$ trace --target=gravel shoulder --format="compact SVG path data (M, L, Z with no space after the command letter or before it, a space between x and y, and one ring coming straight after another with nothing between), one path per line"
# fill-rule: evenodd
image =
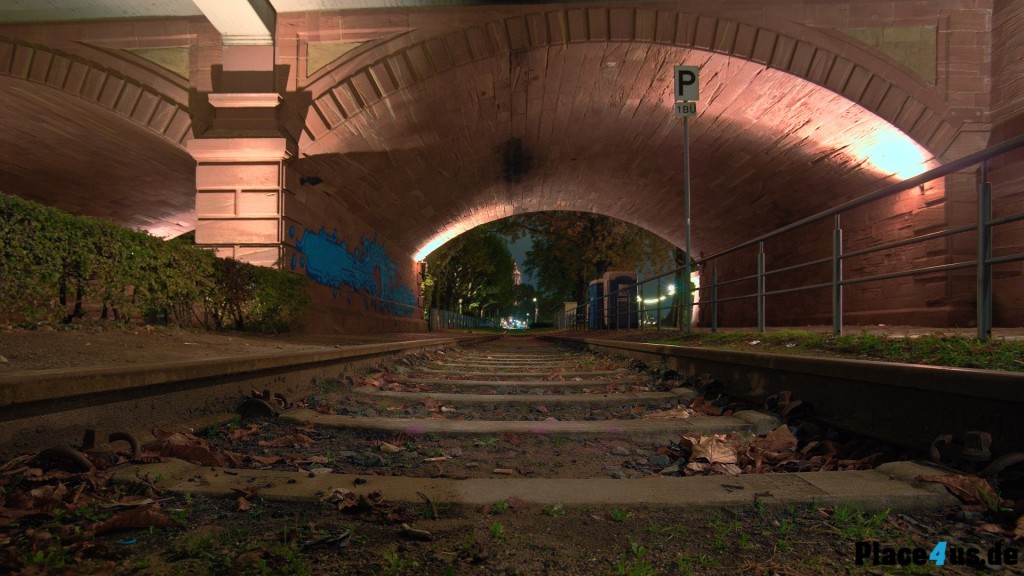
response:
M420 339L436 337L437 333L385 334L362 336L293 334L263 336L244 333L226 332L222 333L166 327L146 326L129 329L76 325L54 329L46 326L33 330L0 325L0 374L24 371L119 366L129 367L157 363L242 356L281 352L323 351L340 346Z

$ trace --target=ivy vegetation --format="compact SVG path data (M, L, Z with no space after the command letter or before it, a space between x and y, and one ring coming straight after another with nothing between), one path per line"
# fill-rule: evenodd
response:
M309 305L308 280L302 276L216 257L212 252L195 247L190 235L167 241L99 219L73 215L0 192L0 318L28 327L61 323L96 317L126 324L141 319L185 326L200 325L208 329L236 329L260 332L281 332L299 327Z

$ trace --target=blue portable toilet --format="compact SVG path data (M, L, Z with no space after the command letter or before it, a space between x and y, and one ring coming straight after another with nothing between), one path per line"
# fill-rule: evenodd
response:
M604 328L604 320L605 302L603 298L604 294L604 281L599 279L590 282L587 289L588 311L588 325L589 329L596 330Z
M603 277L604 293L609 295L607 308L606 325L613 329L634 329L639 327L639 319L637 297L638 292L636 287L637 277L635 272L629 271L606 272Z

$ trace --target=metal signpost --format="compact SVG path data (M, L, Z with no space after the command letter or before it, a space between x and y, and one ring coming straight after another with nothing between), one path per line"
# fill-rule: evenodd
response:
M679 317L686 322L686 331L688 335L691 331L692 298L691 285L690 229L691 225L690 210L689 130L688 121L691 116L696 116L696 102L699 98L699 82L698 77L699 67L678 65L674 68L675 91L675 116L683 118L684 138L684 183L685 249L684 285L683 289L684 299L684 313Z

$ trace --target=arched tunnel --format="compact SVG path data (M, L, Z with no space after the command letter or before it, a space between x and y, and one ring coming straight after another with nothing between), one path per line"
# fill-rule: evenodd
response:
M445 241L475 226L512 215L551 210L594 212L629 221L683 247L683 122L673 115L673 65L700 66L700 98L689 124L692 254L711 254L1018 134L1024 99L1011 56L1022 52L1020 3L998 2L986 10L921 2L913 11L838 2L827 7L794 2L770 12L745 1L708 6L688 2L498 5L345 9L331 5L314 10L297 1L272 0L271 43L240 44L207 12L125 21L7 23L0 25L0 94L3 98L3 191L170 237L195 228L197 241L227 255L306 273L322 285L315 301L330 313L323 329L405 329L420 322L387 303L417 304L416 263ZM974 209L975 174L965 171L892 198L880 208L850 215L843 227L853 248L962 223ZM966 276L950 274L858 287L847 292L853 321L949 325L969 322L974 313ZM814 258L831 249L830 230L812 230L783 238L769 248L773 265L784 266L796 255ZM772 323L827 323L826 296L799 307L792 297L779 297L771 309ZM973 250L971 242L950 241L895 253L901 262L948 263ZM1003 322L1020 322L1024 305L1013 297L1004 303ZM722 263L725 274L746 275L750 253ZM723 321L750 324L750 307L736 307ZM1010 185L1022 176L1019 165L1002 172ZM989 67L972 66L968 54L982 54ZM866 261L851 267L884 269L886 262ZM970 50L948 50L965 39L972 32ZM1019 283L1019 266L999 281Z

